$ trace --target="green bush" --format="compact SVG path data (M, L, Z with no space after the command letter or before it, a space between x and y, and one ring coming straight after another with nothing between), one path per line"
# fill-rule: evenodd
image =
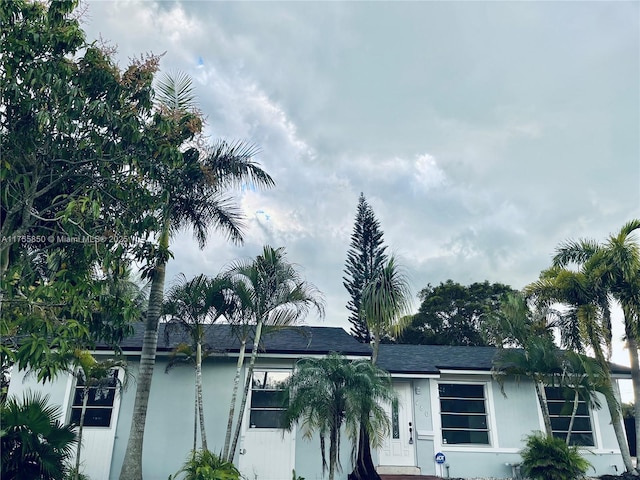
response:
M581 456L577 447L567 445L562 439L550 437L538 432L538 433L527 436L526 446L521 453L523 459L521 468L524 476L533 480L573 480L582 478L591 464Z
M168 477L175 480L180 475L184 475L184 480L240 480L240 473L232 463L222 460L218 455L206 450L199 450L191 453L182 468L172 477Z

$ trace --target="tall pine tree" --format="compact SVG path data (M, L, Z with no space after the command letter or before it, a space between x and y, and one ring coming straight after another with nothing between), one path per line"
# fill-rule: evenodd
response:
M351 333L358 341L369 343L371 338L366 319L361 311L361 295L366 284L382 269L386 260L385 247L383 243L383 233L371 207L366 201L363 193L361 193L359 199L354 226L344 272L343 283L351 297L346 306L350 313L348 320L352 324Z

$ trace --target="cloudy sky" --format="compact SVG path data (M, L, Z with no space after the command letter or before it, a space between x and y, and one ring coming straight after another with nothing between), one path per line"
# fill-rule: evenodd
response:
M406 268L415 293L427 285L451 279L464 284L487 280L522 288L548 266L555 247L563 240L588 237L602 240L640 213L640 2L187 2L89 1L84 27L90 40L100 37L117 46L120 65L145 52L162 53L162 71L184 71L193 77L199 103L208 120L207 133L214 139L246 140L260 146L259 161L278 185L266 192L237 192L248 221L244 246L232 246L215 234L202 252L186 233L174 239L169 275L217 274L230 260L255 256L265 244L285 247L289 257L326 296L327 314L324 324L348 327L343 272L360 191L364 193L380 222L386 244Z

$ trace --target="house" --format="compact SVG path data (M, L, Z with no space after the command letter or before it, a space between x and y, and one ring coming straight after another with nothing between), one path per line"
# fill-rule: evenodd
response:
M462 347L423 345L380 345L378 365L390 372L399 398L398 407L388 412L393 424L382 448L372 452L380 473L435 475L445 477L513 477L520 459L519 452L526 434L544 427L533 384L527 380L508 380L503 384L504 394L490 372L496 349L488 347ZM296 361L303 357L323 356L335 350L353 359L368 358L370 346L358 343L341 328L317 327L296 327L264 335L264 346L255 368L253 387L244 416L244 424L235 463L248 480L289 480L294 469L296 474L308 480L322 479L318 439L309 441L296 431L286 432L278 428L279 409L263 401L292 370ZM177 368L165 373L171 349L182 340L174 336L165 342L161 324L157 359L147 417L144 448L144 480L164 480L179 469L186 458L193 442L194 403L194 376L191 368ZM135 393L134 385L119 394L114 387L105 390L91 407L85 424L82 460L85 472L93 480L117 480L127 443ZM239 344L228 325L214 325L208 330L207 343L214 351L203 364L203 376L206 428L210 450L219 451L223 445ZM612 474L625 470L606 408L595 410L581 402L573 433L595 470L592 475ZM64 376L44 386L18 372L12 376L9 394L18 394L27 389L41 389L50 395L50 401L61 406L68 420L77 416L78 401L73 376ZM141 327L120 346L135 377L142 343L142 331ZM550 387L547 400L559 435L569 422L561 410L564 402ZM350 443L346 440L340 443L343 472L337 477L345 480L350 469ZM630 378L629 368L614 366L615 378ZM94 354L109 357L110 352L100 349Z

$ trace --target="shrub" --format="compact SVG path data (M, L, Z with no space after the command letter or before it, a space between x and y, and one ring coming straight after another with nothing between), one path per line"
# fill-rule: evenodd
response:
M539 432L527 437L526 445L521 454L523 459L522 466L522 473L527 477L533 480L573 480L582 478L591 464L581 456L577 447L566 445L565 441L561 439L547 436Z
M183 466L172 479L178 478L179 475L184 475L184 480L240 480L240 473L232 463L224 460L219 456L207 450L199 450L191 453L189 457Z

